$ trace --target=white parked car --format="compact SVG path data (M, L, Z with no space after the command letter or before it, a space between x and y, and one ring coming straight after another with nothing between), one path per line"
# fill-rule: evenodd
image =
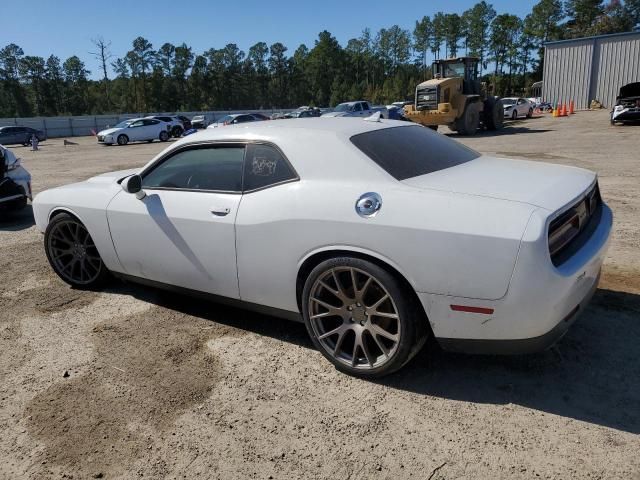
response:
M504 118L514 120L520 117L524 116L528 118L532 118L534 106L527 98L509 97L501 99L504 107Z
M30 200L32 195L31 186L31 175L21 164L20 160L16 157L10 149L0 145L0 212L7 211L14 211L19 210L25 207L29 198Z
M124 145L134 141L146 141L150 142L157 139L163 142L169 140L168 124L159 120L147 118L141 118L139 119L132 119L126 120L113 127L98 132L97 136L98 142L107 145L111 145L115 143L119 145Z
M367 117L379 112L382 118L388 118L388 112L386 107L371 107L367 101L355 101L353 102L347 102L337 105L332 111L321 114L324 117Z
M417 352L431 333L444 348L467 352L522 353L543 349L559 339L586 305L597 285L612 226L612 212L601 200L595 173L572 167L484 156L448 138L413 123L385 120L314 118L279 122L257 122L201 131L176 142L140 169L115 172L40 193L34 201L34 213L51 267L63 280L76 287L97 288L109 275L184 292L203 292L220 301L304 321L315 346L341 371L374 378L398 370Z
M152 115L145 118L158 120L167 124L166 128L170 135L170 136L178 138L184 133L184 129L183 122L178 116L174 115Z

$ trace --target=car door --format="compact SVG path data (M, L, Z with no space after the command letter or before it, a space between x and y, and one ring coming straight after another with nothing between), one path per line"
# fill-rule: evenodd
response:
M144 134L144 120L137 120L128 126L125 133L129 139L129 141L137 141L141 140Z
M126 274L154 281L232 298L239 298L236 261L235 220L242 195L242 174L245 146L241 144L204 144L181 148L160 159L142 174L142 186L146 196L141 199L122 190L110 203L107 209L108 222L116 252Z
M519 98L517 102L516 108L517 108L519 117L520 116L526 116L528 112L528 103L525 99L521 98Z
M141 139L146 140L155 139L159 138L160 131L164 128L164 129L168 129L168 124L159 120L155 119L143 119L144 127L141 133L144 138Z

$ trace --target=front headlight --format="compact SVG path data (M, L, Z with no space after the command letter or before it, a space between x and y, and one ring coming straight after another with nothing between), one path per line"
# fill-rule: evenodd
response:
M20 159L16 159L16 161L11 164L7 166L7 171L11 171L16 169L21 166Z

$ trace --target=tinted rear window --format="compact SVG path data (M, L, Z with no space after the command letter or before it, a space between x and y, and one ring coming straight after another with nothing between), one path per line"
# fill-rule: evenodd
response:
M462 164L479 157L479 153L443 135L437 133L425 127L416 126L386 128L363 133L351 137L351 142L359 149L397 180L403 180L441 170Z

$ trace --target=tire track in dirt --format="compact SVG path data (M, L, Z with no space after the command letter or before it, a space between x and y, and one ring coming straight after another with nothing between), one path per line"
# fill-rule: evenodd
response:
M171 426L175 419L190 407L206 400L220 376L219 362L206 346L207 340L219 335L243 335L240 330L211 323L158 305L145 312L110 320L95 326L91 334L95 349L95 356L85 373L56 383L33 398L24 411L29 433L45 445L44 463L37 475L72 474L84 478L101 473L110 477L124 475L134 462L152 454L149 450L157 435Z

